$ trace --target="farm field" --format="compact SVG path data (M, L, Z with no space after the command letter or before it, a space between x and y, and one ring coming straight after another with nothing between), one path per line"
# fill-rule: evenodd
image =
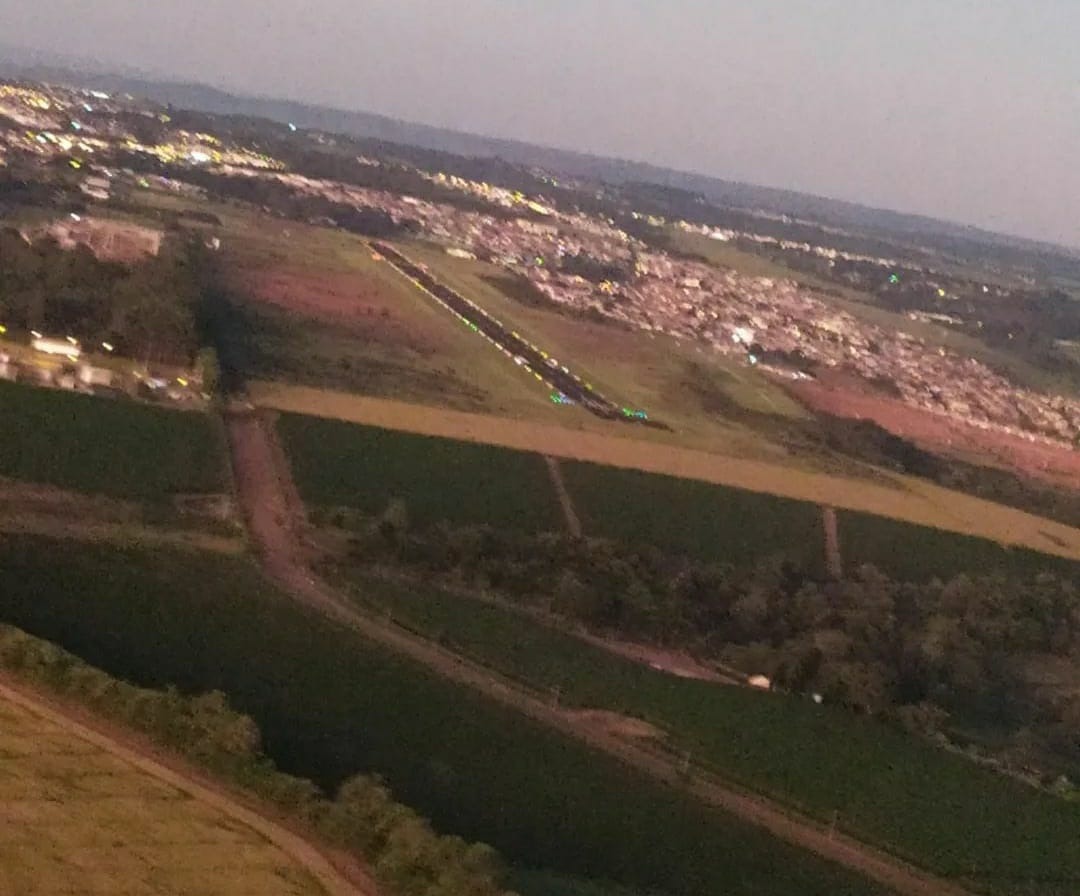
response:
M221 268L231 313L222 316L226 344L222 356L247 377L276 379L467 410L480 410L512 416L549 417L558 415L545 389L384 262L373 260L373 251L364 240L344 232L234 211L223 236Z
M0 893L39 896L78 892L84 896L160 896L183 893L229 896L307 896L347 891L326 889L310 871L253 828L195 794L137 766L95 740L89 740L62 723L0 693L0 881Z
M278 431L288 455L301 496L308 504L321 507L350 507L375 516L383 512L394 498L404 501L410 522L423 526L445 521L457 524L485 524L529 531L559 531L564 524L547 469L541 456L473 443L285 414L278 421Z
M654 533L658 541L709 555L725 530L733 551L761 555L777 550L792 551L799 557L821 558L823 551L819 506L826 504L863 514L895 519L905 532L924 526L918 538L940 539L943 575L957 568L949 559L949 532L1056 556L1080 560L1080 530L913 479L897 476L873 483L785 468L766 463L541 425L339 394L271 384L254 384L251 391L255 403L296 415L288 425L302 431L318 417L551 455L570 461L560 464L571 494L588 533L634 539L635 533ZM861 560L857 534L844 559L851 562L886 562L890 553L870 546ZM987 548L981 558L1007 557L1011 562L1019 552ZM353 475L341 474L364 490L374 487ZM716 521L720 511L736 520L738 527ZM520 498L506 492L497 500L513 503ZM728 502L713 508L713 494ZM346 439L349 429L342 428L334 438ZM332 497L332 487L327 481L322 494ZM322 472L313 468L307 475L316 480ZM694 518L707 520L704 525L693 525ZM306 462L298 454L293 464Z
M56 643L111 674L153 687L172 682L184 690L224 690L237 710L251 715L262 729L266 751L284 771L311 777L328 787L361 770L382 773L398 797L431 817L437 828L492 843L516 866L622 884L638 892L712 896L722 881L725 894L771 896L879 893L877 888L690 799L511 711L450 683L279 596L248 563L221 557L109 550L83 545L63 550L43 539L11 538L0 543L0 590L6 596L0 611L6 621Z
M586 533L632 543L646 543L703 560L746 566L771 557L792 560L813 573L823 572L824 538L821 506L702 482L576 462L562 462L563 476ZM840 552L847 570L870 563L896 579L922 582L935 577L945 579L964 573L994 572L1024 578L1043 571L1075 576L1078 561L1021 548L1007 548L995 541L854 511L838 512Z
M196 411L185 411L0 382L0 418L6 438L0 439L0 476L58 486L67 489L149 502L164 501L177 494L225 492L227 479L223 437L213 416Z
M806 569L820 571L824 560L824 538L821 507L813 504L686 479L571 461L562 463L563 477L586 533L632 544L647 544L703 560L745 566L771 556L794 560Z
M839 539L845 567L851 569L862 564L872 564L896 579L911 581L923 581L935 577L946 579L965 573L997 573L1024 578L1045 571L1068 577L1076 576L1080 568L1075 560L1015 547L1004 547L995 541L927 528L896 520L850 511L839 511L838 516Z
M946 877L963 878L1001 894L1040 893L1064 894L1080 882L1080 806L1043 794L884 725L802 699L672 676L616 655L549 626L517 609L421 585L409 586L376 580L357 572L349 574L356 601L391 613L398 622L541 692L558 689L562 705L605 709L640 718L668 733L671 745L727 778L828 822L835 812L839 826L866 842L873 843ZM1059 883L1039 884L1043 878L1057 878Z

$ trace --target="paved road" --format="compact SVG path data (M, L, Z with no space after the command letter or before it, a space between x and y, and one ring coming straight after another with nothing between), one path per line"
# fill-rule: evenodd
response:
M472 688L526 716L615 757L657 779L688 790L699 799L765 829L777 837L851 869L903 896L971 896L965 889L914 868L889 855L795 814L768 800L733 788L718 777L696 770L688 783L683 777L678 759L659 747L626 740L576 714L560 710L544 698L390 622L363 613L311 571L306 561L301 526L302 509L291 504L290 495L294 495L270 426L255 413L229 415L227 423L239 499L266 573L298 600L343 625L410 658L449 679Z

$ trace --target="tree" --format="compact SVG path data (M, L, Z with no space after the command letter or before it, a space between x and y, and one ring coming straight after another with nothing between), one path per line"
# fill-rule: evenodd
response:
M211 347L205 347L199 351L197 358L197 369L201 379L203 392L212 395L217 395L220 386L221 372L216 350Z

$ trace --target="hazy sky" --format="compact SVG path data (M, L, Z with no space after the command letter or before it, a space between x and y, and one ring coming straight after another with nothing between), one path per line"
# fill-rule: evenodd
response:
M259 94L308 100L465 130L662 164L737 180L801 190L1080 245L1080 2L1073 0L551 0L26 0L0 0L0 40L32 48L76 54Z

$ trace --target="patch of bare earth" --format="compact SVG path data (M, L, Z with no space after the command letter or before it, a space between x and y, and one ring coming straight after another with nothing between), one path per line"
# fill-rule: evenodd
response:
M571 721L600 730L610 736L634 739L650 739L661 740L666 736L662 730L643 720L606 710L588 709L586 710L567 710L566 714Z
M900 400L867 390L849 382L824 383L818 382L803 382L790 386L792 392L810 408L838 416L872 421L895 435L903 437L933 452L992 465L1055 484L1080 489L1080 453L1067 446L1034 441L999 431L986 430L941 413L913 407Z
M0 478L0 518L16 517L24 512L73 519L95 520L101 522L137 522L142 514L139 505L133 502L102 496L87 495L62 489L51 485Z
M171 528L146 524L143 520L144 510L138 503L104 496L82 494L47 485L0 478L0 534L36 535L54 538L121 544L143 544L151 546L175 546L233 554L246 550L243 538L201 531L197 528ZM236 514L230 497L221 496L179 496L176 505L180 514L222 522L234 519Z
M295 272L280 268L260 271L247 269L232 274L233 287L245 298L317 321L348 327L350 333L387 345L409 350L425 357L440 351L442 341L432 329L418 326L417 321L405 318L396 306L393 296L377 281L352 272Z
M664 672L678 677L719 683L742 684L743 680L723 673L716 669L699 662L689 655L648 645L621 641L583 634L582 639L592 644L658 671Z

